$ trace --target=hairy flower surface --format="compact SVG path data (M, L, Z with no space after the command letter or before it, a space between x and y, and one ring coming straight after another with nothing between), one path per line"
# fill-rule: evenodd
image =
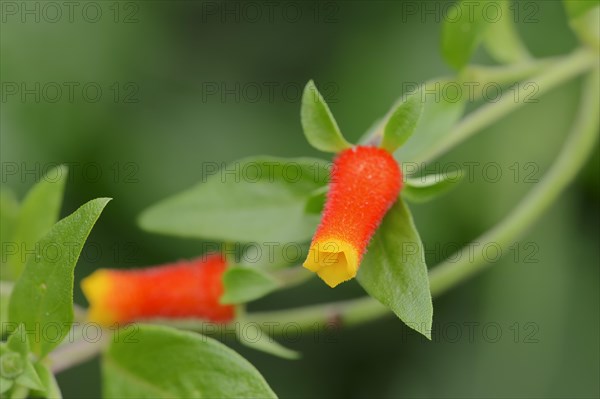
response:
M198 318L218 322L227 322L234 317L234 306L219 304L219 299L223 292L222 276L227 266L224 258L220 255L215 254L188 261L184 261L141 269L123 270L99 269L82 281L82 289L90 304L88 317L91 321L106 325L117 323L126 323L138 320L156 318Z
M358 146L343 151L335 158L330 185L321 221L312 242L304 267L318 274L329 286L333 287L354 277L370 240L386 213L396 200L401 189L402 179L400 168L390 153L381 148L362 146Z

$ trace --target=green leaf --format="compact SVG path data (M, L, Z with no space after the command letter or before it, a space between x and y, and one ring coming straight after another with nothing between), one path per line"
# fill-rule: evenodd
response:
M404 145L414 132L420 118L423 108L423 103L421 99L420 93L414 93L406 96L404 100L394 111L386 123L381 147L391 152Z
M246 267L231 267L223 274L224 293L219 300L223 304L242 304L262 297L274 291L280 287L279 282L275 280L272 276L256 268Z
M25 387L32 390L43 391L44 387L32 363L27 359L25 359L24 364L24 369L23 373L16 378L15 382L17 385Z
M432 174L414 178L407 179L401 193L402 197L411 201L419 203L429 201L449 191L459 182L462 177L462 171L459 170L451 174Z
M42 384L42 390L36 393L44 398L53 399L62 399L62 394L55 377L51 370L42 363L38 362L34 366Z
M10 296L13 288L13 284L9 282L5 281L0 281L0 340L6 333L9 326L8 321L8 313Z
M160 326L140 325L136 342L113 342L106 352L102 362L104 393L104 397L111 398L272 398L276 396L264 379L254 367L237 353L215 340L201 335Z
M563 0L563 3L568 15L569 19L574 19L578 18L587 13L587 12L595 7L600 5L600 1L596 0Z
M471 57L481 40L484 32L488 24L484 21L481 7L476 7L473 11L473 6L482 5L466 0L461 0L450 7L444 20L442 27L442 35L441 39L442 55L448 64L456 69L462 69L469 61Z
M29 259L22 275L15 285L9 304L9 321L16 323L24 323L28 334L35 338L30 340L32 352L42 357L58 345L67 334L73 319L73 287L74 269L84 243L100 214L110 199L100 198L88 202L79 208L76 212L56 223L44 237L38 242L40 251L36 256ZM47 325L55 326L56 335L48 333L39 334L35 331L44 331Z
M351 147L351 144L346 141L341 132L326 102L315 86L314 82L310 80L305 87L303 94L301 112L301 121L304 133L309 143L317 149L326 152L338 152Z
M10 335L7 341L7 348L12 351L20 354L22 357L27 358L30 350L29 342L27 334L26 334L24 325L20 324L16 330Z
M144 229L153 232L191 238L213 239L228 242L273 242L280 243L305 241L310 239L319 221L319 215L306 213L305 209L306 203L312 192L327 183L329 173L325 162L317 159L303 158L290 159L270 157L259 157L237 161L211 176L204 182L160 202L145 210L140 217L139 224Z
M58 220L68 171L66 166L59 166L49 171L28 193L21 206L10 240L10 251L5 254L13 279L18 278L22 272L27 259L27 252L33 250L37 242Z
M449 92L449 88L460 84L451 80L444 80L440 81L431 81L427 82L417 89L415 95L419 95L424 105L423 112L415 131L406 144L393 153L396 159L402 164L407 166L415 172L419 165L436 146L440 139L458 122L464 111L465 105L465 96L459 96L455 99ZM405 170L406 174L411 174L410 170Z
M395 314L411 328L431 339L431 333L433 310L427 268L424 257L424 249L408 207L400 198L385 216L382 224L373 239L359 269L357 276L358 281L368 294L390 308Z
M250 348L282 358L292 360L300 359L301 355L299 352L292 350L281 345L260 328L259 323L245 322L240 329L236 329L237 335L240 343Z
M530 55L520 38L515 26L513 16L510 5L512 1L504 0L505 1L494 2L495 6L494 9L498 11L498 16L491 20L487 25L483 38L483 44L486 49L495 60L502 63L510 64L529 59Z
M6 392L13 386L14 382L14 380L9 379L2 377L0 377L0 394L4 394Z

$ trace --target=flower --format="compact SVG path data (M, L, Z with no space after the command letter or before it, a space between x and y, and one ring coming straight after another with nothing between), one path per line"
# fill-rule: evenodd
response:
M141 319L164 318L199 318L216 322L228 322L234 317L234 307L229 305L220 305L219 299L223 292L222 276L227 266L225 259L220 255L215 254L188 261L184 261L141 269L123 270L100 269L81 281L82 289L90 305L88 317L91 321L107 326L116 323L126 323Z
M390 153L380 148L364 146L358 146L340 152L334 162L330 185L321 221L312 241L308 256L303 266L319 275L329 286L334 287L343 282L355 277L363 255L371 238L387 212L397 199L402 185L402 176L399 166Z

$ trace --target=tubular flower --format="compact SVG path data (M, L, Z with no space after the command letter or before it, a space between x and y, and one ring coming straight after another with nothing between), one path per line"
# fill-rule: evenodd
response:
M220 254L215 254L193 260L134 270L119 270L99 269L82 281L82 289L90 305L88 317L91 321L104 325L111 325L115 323L127 323L135 320L157 318L198 318L218 322L228 322L234 317L234 307L220 304L219 299L223 292L222 276L227 266L224 258Z
M318 274L329 286L333 287L354 277L357 273L360 262L370 240L386 213L396 200L401 189L402 179L400 168L390 153L383 149L374 147L360 146L342 151L334 161L330 185L320 225L315 234L304 267Z

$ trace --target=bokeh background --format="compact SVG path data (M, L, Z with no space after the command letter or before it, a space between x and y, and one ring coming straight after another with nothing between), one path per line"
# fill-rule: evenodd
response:
M299 121L299 91L311 77L320 85L343 131L350 140L357 140L402 92L404 84L452 74L439 55L439 2L409 2L435 11L425 15L408 13L407 2L363 1L340 2L286 2L270 7L258 2L175 1L121 2L80 2L71 19L66 13L59 18L41 2L18 2L18 7L41 7L37 16L2 13L0 69L3 93L0 116L2 183L22 197L47 166L59 163L71 165L63 212L66 216L87 200L101 196L114 197L89 237L96 245L80 260L76 272L75 302L86 305L77 282L97 267L136 267L199 255L201 242L148 234L137 227L136 217L148 206L200 181L202 162L227 162L251 155L304 156L327 157L306 144ZM487 271L434 300L434 342L425 342L392 317L353 329L343 329L324 340L307 333L299 342L283 342L305 354L300 361L282 360L229 343L257 367L280 397L599 397L599 157L598 148L583 173L519 242L520 249L503 248L506 255ZM559 151L576 110L580 85L579 79L550 92L537 103L527 105L441 158L439 162L497 162L503 177L493 182L479 168L453 192L431 203L411 206L426 247L429 267L437 264L448 245L467 243L502 218L532 186L525 163L535 163L534 180L541 177ZM565 54L578 44L559 1L521 1L517 27L532 54L541 57ZM274 309L365 295L354 281L333 291L315 280L289 291L269 296L253 305L252 309ZM99 360L59 374L58 380L66 397L99 397L101 388ZM50 90L37 101L34 95L8 95L8 82L51 88L74 81L74 98L64 91L56 103ZM484 52L476 53L477 63L492 63ZM18 174L7 174L4 165L20 165ZM516 162L522 173L515 183L513 166ZM97 102L92 101L96 86L103 90Z

